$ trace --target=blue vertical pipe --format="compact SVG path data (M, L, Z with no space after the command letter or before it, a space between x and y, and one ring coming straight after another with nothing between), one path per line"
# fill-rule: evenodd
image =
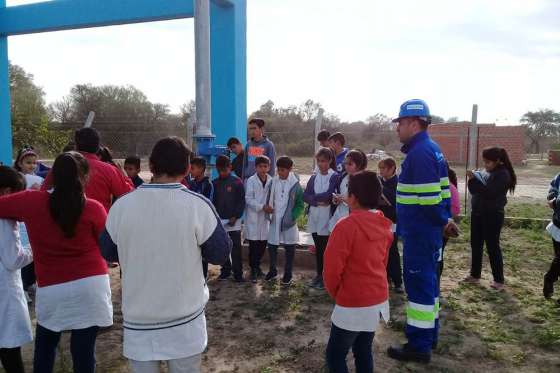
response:
M235 0L232 5L220 4L211 2L211 30L210 34L211 50L211 68L212 132L216 135L215 144L225 144L229 138L234 136L240 139L242 143L246 142L247 132L246 128L247 112L246 58L246 0Z
M6 36L0 36L0 162L6 165L11 165L13 152L12 147L11 109L8 57L8 41ZM0 9L6 7L6 0L0 0Z

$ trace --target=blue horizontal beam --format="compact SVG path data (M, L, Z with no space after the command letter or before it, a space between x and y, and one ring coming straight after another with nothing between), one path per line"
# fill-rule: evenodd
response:
M0 8L0 36L5 36L63 30L115 25L186 18L194 17L194 0L116 0L112 1L104 0L53 0L38 3Z

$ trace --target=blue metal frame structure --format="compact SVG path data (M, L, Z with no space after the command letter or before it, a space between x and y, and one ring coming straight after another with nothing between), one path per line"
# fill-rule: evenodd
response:
M54 0L25 5L6 7L6 0L0 0L0 162L11 165L13 156L8 67L8 37L14 35L136 23L186 18L192 18L194 14L194 0ZM211 128L216 137L215 142L222 145L232 136L238 137L244 144L246 140L246 95L246 0L212 0L210 16L211 94Z

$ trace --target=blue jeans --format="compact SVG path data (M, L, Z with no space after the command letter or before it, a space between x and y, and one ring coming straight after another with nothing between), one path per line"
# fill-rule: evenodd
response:
M354 357L355 365L356 369L356 373L370 373L374 372L374 363L372 345L375 333L373 332L355 332L342 329L332 323L331 331L326 353L327 365L330 373L349 373L346 361L346 357L351 347Z
M95 345L98 329L97 325L86 329L76 329L71 331L71 352L73 364L73 371L76 373L94 373L96 364L95 355ZM45 328L37 324L35 344L34 361L34 373L52 373L56 355L56 350L61 336L61 332L55 332Z

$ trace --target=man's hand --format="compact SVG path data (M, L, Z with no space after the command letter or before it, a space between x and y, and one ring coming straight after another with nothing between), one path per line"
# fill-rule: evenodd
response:
M267 205L266 204L263 208L263 210L265 213L269 213L269 214L274 212L274 210L271 206Z
M454 221L449 221L447 225L445 226L444 231L444 236L448 238L454 238L459 236L460 232L459 228Z
M467 170L466 175L469 180L473 178L474 178L474 172L471 170Z
M233 226L234 226L237 220L237 218L235 217L233 217L229 219L228 225Z
M548 206L552 209L554 209L555 204L556 200L556 198L549 200L548 201Z

